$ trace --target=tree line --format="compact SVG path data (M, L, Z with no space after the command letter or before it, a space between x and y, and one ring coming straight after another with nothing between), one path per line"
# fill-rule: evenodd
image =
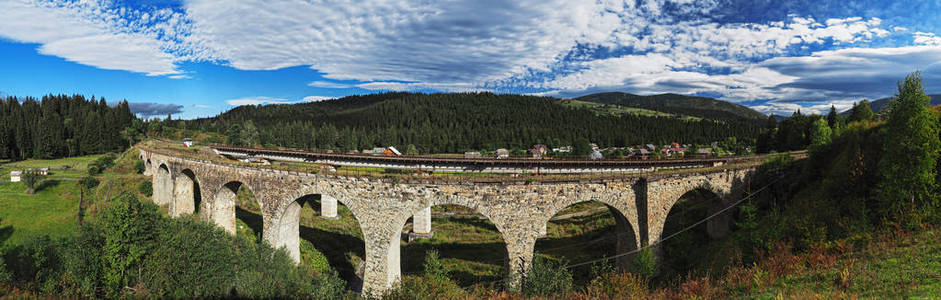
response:
M38 99L29 96L24 98L10 97L0 100L0 159L8 159L19 160L33 158L47 159L119 151L127 147L132 142L129 138L137 134L130 134L125 130L136 120L140 122L130 110L127 101L122 101L113 106L109 106L104 98L97 99L87 99L81 95L48 95Z
M753 143L764 129L761 125L745 122L702 120L685 120L677 118L630 115L600 116L588 109L567 107L552 98L518 95L501 95L490 93L423 94L417 93L384 93L349 97L313 103L287 105L241 106L214 117L187 121L186 128L220 133L226 136L229 144L251 146L260 145L312 149L327 149L350 150L392 145L405 149L411 144L422 153L450 153L478 150L493 150L499 148L526 149L535 144L545 144L550 147L573 145L579 139L587 139L603 147L619 147L650 143L661 144L672 142L705 144L733 137Z

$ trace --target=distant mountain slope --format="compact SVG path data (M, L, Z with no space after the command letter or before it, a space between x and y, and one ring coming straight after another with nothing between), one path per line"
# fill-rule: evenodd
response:
M765 120L767 116L750 108L740 105L720 100L704 97L694 97L675 94L664 94L648 96L643 96L619 92L608 92L588 95L576 98L576 100L599 103L612 104L628 107L632 107L662 112L677 115L683 115L701 118L727 121L732 120Z
M534 144L546 144L550 146L572 145L581 139L605 146L627 146L650 143L662 144L672 142L707 144L734 136L741 141L753 140L764 130L762 126L750 121L730 121L720 122L704 119L665 117L658 115L644 115L639 113L599 114L592 108L567 106L558 98L485 93L424 94L410 93L385 93L344 98L310 103L236 107L215 117L188 121L186 127L226 135L237 143L257 143L299 148L332 149L365 149L377 146L416 146L419 151L429 153L446 153L503 148L526 149Z
M880 112L883 108L887 106L892 98L884 98L873 101L869 104L872 111L876 113ZM941 105L941 94L937 94L933 95L928 95L931 99L930 105L933 106L937 105ZM842 115L850 115L851 108L840 113Z

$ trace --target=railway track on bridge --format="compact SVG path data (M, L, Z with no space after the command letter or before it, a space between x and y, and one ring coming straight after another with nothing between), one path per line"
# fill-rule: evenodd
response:
M633 160L616 159L602 160L553 159L531 159L511 158L507 159L485 158L448 158L424 156L382 156L341 154L288 149L273 149L238 147L219 145L207 146L219 154L236 157L260 157L272 160L317 163L341 167L373 167L389 169L403 169L425 171L442 171L496 173L570 174L577 173L640 173L668 169L702 168L762 161L766 158L778 154L712 158L685 159ZM800 158L806 157L806 151L790 152L791 157Z

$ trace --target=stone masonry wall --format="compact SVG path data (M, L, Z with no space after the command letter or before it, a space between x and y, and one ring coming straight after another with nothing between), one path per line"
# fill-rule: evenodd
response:
M363 292L370 296L380 294L391 288L400 279L399 252L402 230L410 216L430 206L450 204L468 207L492 221L503 236L509 257L508 278L519 280L530 266L536 240L545 235L547 221L563 209L578 202L597 201L605 204L622 216L627 226L618 226L633 232L617 234L630 240L618 241L619 249L636 249L647 235L652 240L659 239L667 213L678 198L693 188L704 188L714 192L724 199L728 198L735 186L743 182L749 171L733 171L705 174L682 175L653 179L627 178L615 180L573 182L445 183L430 181L402 182L386 179L303 173L230 165L202 160L169 156L141 149L142 159L150 160L149 171L164 164L169 170L170 190L162 189L158 192L170 197L175 194L173 184L185 169L193 174L200 187L202 217L234 233L234 209L230 209L233 185L244 184L251 188L262 210L263 226L263 239L273 245L287 247L294 260L298 259L297 227L298 221L296 201L301 197L318 194L332 196L349 208L360 225L365 239L366 256ZM171 215L178 215L178 210L193 209L186 202L167 199L170 206ZM191 191L185 190L178 195L192 195ZM178 180L182 184L192 184L190 180ZM161 199L155 186L155 199ZM649 231L645 220L651 220Z

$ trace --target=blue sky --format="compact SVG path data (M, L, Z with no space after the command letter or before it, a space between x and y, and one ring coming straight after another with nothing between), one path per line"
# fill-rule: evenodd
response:
M172 114L185 118L212 116L236 105L316 101L349 95L396 90L430 92L486 91L572 97L603 91L620 91L638 94L674 93L711 96L747 105L766 113L788 114L797 109L819 113L833 104L842 109L863 98L876 99L893 95L895 82L914 70L922 70L928 93L941 93L941 1L844 1L696 0L605 1L537 0L492 1L482 0L426 1L253 1L194 0L188 1L38 1L0 0L0 93L5 96L39 96L50 93L79 93L113 100L128 99L142 116Z

